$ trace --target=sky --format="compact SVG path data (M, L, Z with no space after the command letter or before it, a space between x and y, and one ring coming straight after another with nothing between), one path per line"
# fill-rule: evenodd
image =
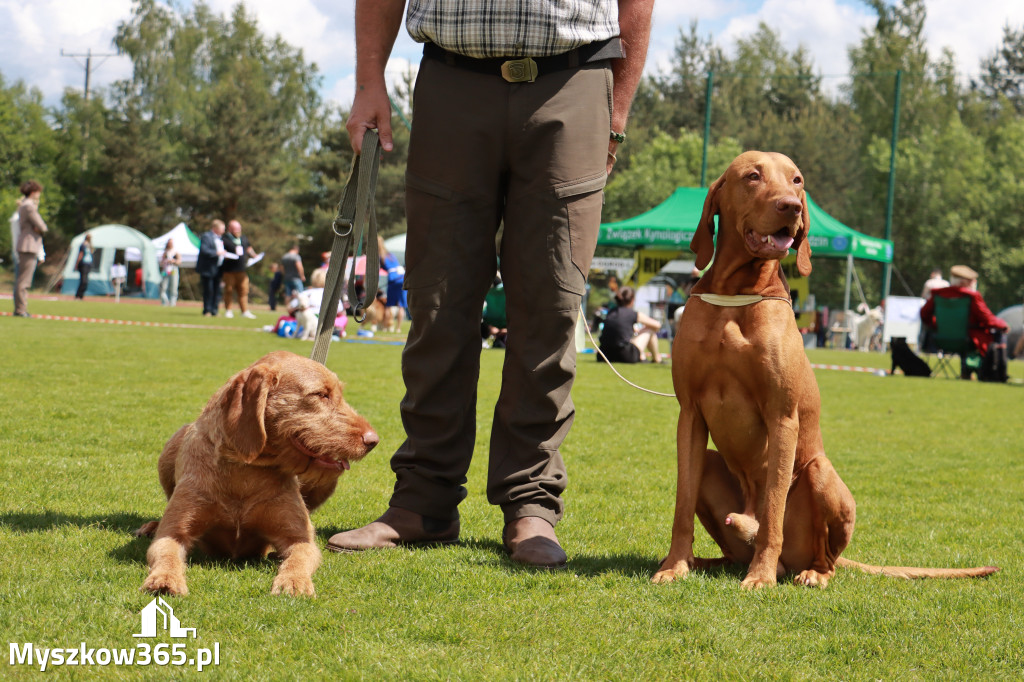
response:
M762 21L774 29L791 51L802 45L812 57L818 73L827 77L849 72L848 49L859 41L863 30L873 25L874 12L861 0L656 0L652 35L646 70L651 74L667 68L679 33L697 19L699 35L710 36L731 55L736 39L751 35ZM113 53L112 40L117 25L130 17L132 0L0 0L0 70L7 85L20 79L42 91L46 104L57 105L65 88L84 88L85 57L75 55ZM245 0L245 4L266 35L278 34L293 46L301 48L307 61L315 62L321 72L323 98L343 108L350 106L354 90L354 0ZM1014 0L925 0L927 15L925 33L934 57L947 47L955 53L959 73L965 78L978 74L980 60L991 55L1000 44L1005 24L1019 30L1024 24L1024 1ZM401 29L387 70L390 81L418 65L422 49ZM91 88L99 88L130 74L130 61L124 57L92 57ZM238 0L206 0L214 12L228 14ZM178 0L188 6L192 0Z

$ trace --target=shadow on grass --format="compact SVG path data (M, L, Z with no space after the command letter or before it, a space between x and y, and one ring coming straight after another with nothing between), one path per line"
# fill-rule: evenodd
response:
M83 528L94 528L132 533L144 523L152 519L135 513L117 512L101 515L84 516L44 510L44 511L29 513L21 512L0 513L0 527L4 527L15 533L28 533L49 530L62 526L73 526Z
M7 529L14 533L23 534L46 531L65 526L108 530L123 534L129 540L125 544L108 552L108 556L121 563L146 564L146 553L152 541L150 537L136 537L132 534L147 521L157 520L152 517L125 512L102 515L84 516L47 511L32 513L0 513L0 527ZM241 569L265 562L273 562L274 558L253 558L233 560L209 556L200 549L195 547L189 554L189 564Z
M574 575L593 578L617 575L631 578L650 579L660 567L660 557L632 553L592 555L584 553L569 554L566 570ZM496 560L494 565L516 572L533 573L549 573L551 569L527 566L511 561L503 544L495 540L483 539L462 540L454 545L429 544L413 545L393 550L398 551L450 547L454 546L492 554ZM747 567L741 564L726 564L704 569L694 569L695 573L717 578L728 578L740 581L746 576ZM325 543L333 534L351 529L334 527L323 527L316 530L319 541ZM392 551L388 550L369 550L374 551ZM332 554L326 550L325 555Z
M278 557L272 553L264 557L249 557L237 559L209 555L197 545L188 552L187 561L189 566L215 567L221 569L230 571L235 570L239 571L251 567L265 564L270 565L279 563ZM139 537L131 536L130 541L120 547L110 551L108 555L113 559L122 563L138 564L147 565L146 553L152 542L151 537Z

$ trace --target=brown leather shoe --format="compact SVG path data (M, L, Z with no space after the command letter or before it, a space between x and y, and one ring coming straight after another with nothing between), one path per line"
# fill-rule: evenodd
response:
M551 569L565 569L567 561L566 554L560 545L551 524L542 518L529 516L517 519L507 524L503 533L503 542L510 555L512 561L532 567Z
M336 552L353 552L377 548L392 548L403 545L445 545L458 543L460 525L457 519L452 521L426 517L411 511L391 506L380 518L363 527L335 534L327 541L327 549Z

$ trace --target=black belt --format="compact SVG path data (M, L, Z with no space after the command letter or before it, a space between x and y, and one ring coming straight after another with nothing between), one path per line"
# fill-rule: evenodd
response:
M609 59L624 57L619 37L588 44L561 54L545 57L521 57L473 58L448 51L430 42L424 44L424 57L441 61L451 66L483 74L500 76L509 82L533 82L537 76Z

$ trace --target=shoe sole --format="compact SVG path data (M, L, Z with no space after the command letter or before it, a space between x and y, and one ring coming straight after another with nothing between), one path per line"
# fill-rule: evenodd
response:
M557 564L539 564L531 563L514 559L511 557L512 551L507 545L503 543L503 547L508 554L508 558L510 562L517 566L527 568L554 571L566 570L568 564L568 560Z
M416 548L440 546L447 546L460 544L460 539L443 539L411 541L396 542L394 546L357 548L341 547L335 546L328 543L325 549L337 553L356 554L366 551L402 548Z

